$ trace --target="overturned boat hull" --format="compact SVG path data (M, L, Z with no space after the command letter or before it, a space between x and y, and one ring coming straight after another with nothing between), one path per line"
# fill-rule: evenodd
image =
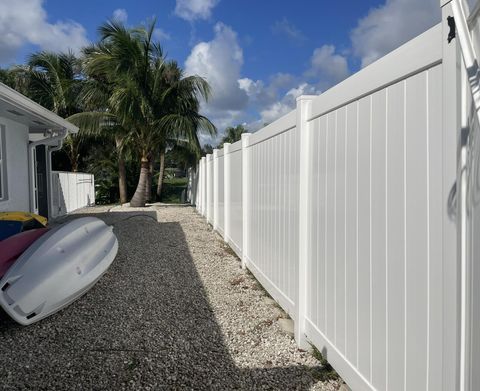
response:
M0 281L0 304L7 313L17 322L23 325L29 325L54 313L70 304L91 288L106 271L116 256L118 249L118 242L112 228L99 219L92 217L87 217L74 220L51 230L34 242L15 262Z

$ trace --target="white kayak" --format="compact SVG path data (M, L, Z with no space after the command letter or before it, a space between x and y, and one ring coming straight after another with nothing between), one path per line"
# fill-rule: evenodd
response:
M91 288L107 270L116 256L118 249L118 242L111 226L107 226L102 220L94 217L79 218L52 229L33 243L15 262L0 281L0 304L7 313L17 322L23 325L29 325L54 313L65 307L77 299Z

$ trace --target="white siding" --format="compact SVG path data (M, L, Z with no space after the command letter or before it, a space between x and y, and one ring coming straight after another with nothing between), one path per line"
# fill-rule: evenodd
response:
M51 212L52 217L56 217L64 215L78 209L95 204L95 189L94 176L91 174L67 172L60 172L54 171L51 173L52 179Z
M0 211L30 211L29 198L28 160L28 130L27 126L10 120L5 118L0 117L0 125L5 125L6 158L8 186L8 200L4 201L0 201Z

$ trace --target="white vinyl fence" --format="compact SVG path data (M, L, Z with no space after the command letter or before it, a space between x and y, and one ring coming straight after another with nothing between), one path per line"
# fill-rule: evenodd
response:
M92 174L68 172L62 172L54 171L51 173L52 177L51 217L56 217L61 216L83 207L90 206L95 204L95 196L94 175Z
M472 349L472 365L478 362L480 329L471 326L466 345L462 346L459 313L465 299L460 297L460 269L457 253L456 207L453 195L457 176L457 140L463 106L459 99L461 87L460 55L455 40L448 44L446 17L452 12L448 3L443 10L443 22L321 95L299 97L295 110L255 133L242 135L242 140L202 159L197 166L198 187L194 201L198 209L232 247L246 266L293 319L297 343L303 347L312 342L327 358L353 390L458 390L460 370L458 358L462 349ZM480 389L478 370L472 370L470 389ZM473 322L480 318L476 302L470 295ZM471 295L480 290L472 283ZM478 245L469 251L476 254Z

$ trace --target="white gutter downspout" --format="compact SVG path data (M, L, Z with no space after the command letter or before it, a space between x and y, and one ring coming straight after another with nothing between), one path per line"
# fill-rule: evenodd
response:
M53 189L52 166L52 153L61 149L63 145L63 139L58 141L57 146L49 146L47 149L47 176L48 174L47 186L49 202L49 214L48 218L55 217L59 211L53 211L54 206L53 199Z
M29 176L30 209L32 212L35 211L35 194L34 190L33 185L35 181L35 165L33 159L33 150L36 146L41 145L51 145L55 143L58 145L53 148L61 147L64 139L67 136L68 132L66 129L62 129L57 136L55 136L33 142L28 145L28 159L30 175ZM51 181L51 156L50 152L47 156L47 190L50 198L50 191L52 186ZM49 202L50 207L51 202Z

